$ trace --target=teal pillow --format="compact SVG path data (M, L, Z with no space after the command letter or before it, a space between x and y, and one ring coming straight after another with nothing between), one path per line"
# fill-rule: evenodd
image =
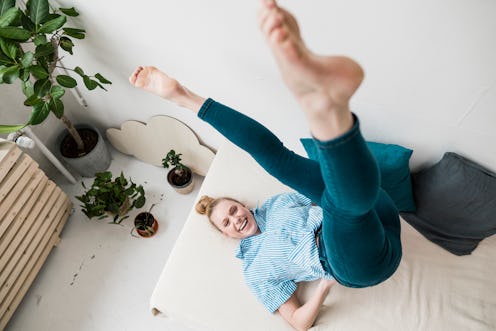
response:
M399 211L406 212L411 212L416 211L415 201L413 195L409 164L409 160L413 152L412 150L395 144L385 144L373 142L367 142L368 147L377 160L381 176L381 186L390 196L395 203ZM300 140L306 151L310 159L318 160L318 156L316 146L311 138L301 138Z

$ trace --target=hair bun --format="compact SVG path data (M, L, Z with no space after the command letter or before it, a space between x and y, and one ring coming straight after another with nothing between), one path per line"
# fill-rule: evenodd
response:
M214 200L214 199L206 195L203 195L196 204L195 208L198 213L203 215L206 214L209 206Z

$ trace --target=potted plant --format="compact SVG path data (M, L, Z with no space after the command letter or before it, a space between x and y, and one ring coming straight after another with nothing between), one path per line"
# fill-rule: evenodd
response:
M105 170L110 163L110 156L101 136L96 129L90 127L76 128L64 114L64 106L62 98L67 89L76 88L78 81L66 73L70 71L80 77L87 89L92 90L98 87L106 90L103 84L112 84L99 73L92 75L87 75L81 67L66 68L61 61L60 49L72 56L74 46L73 39L83 39L85 35L85 29L66 27L67 17L79 15L75 8L65 8L51 9L47 0L28 0L23 10L14 0L0 0L0 84L12 84L19 79L21 90L25 97L24 105L31 108L31 113L28 120L24 124L8 125L0 125L0 133L8 133L20 130L29 125L37 125L42 123L51 113L61 120L68 130L61 140L60 154L65 157L66 161L83 175L90 177L94 175L96 169ZM91 153L99 155L93 155L88 162L81 161L72 163L72 159L82 159ZM103 163L99 166L94 165L99 162Z
M114 217L112 223L119 224L128 217L127 214L132 208L142 208L146 200L143 186L134 184L131 179L127 180L122 173L114 179L110 171L97 173L91 186L88 190L82 181L82 185L86 191L80 196L75 197L82 203L81 207L84 214L89 218L97 217L100 219L110 216Z
M147 212L142 212L138 214L135 218L134 223L134 228L130 231L133 236L133 230L135 230L141 237L148 238L152 236L157 232L158 228L158 222L155 218L153 214L150 213L151 209ZM152 209L153 207L155 205L152 205Z
M190 168L181 163L181 153L177 153L173 150L170 150L166 156L166 157L162 159L162 164L164 168L172 167L172 169L168 172L167 177L168 182L178 193L185 194L189 193L193 190L194 186L193 178L193 174Z

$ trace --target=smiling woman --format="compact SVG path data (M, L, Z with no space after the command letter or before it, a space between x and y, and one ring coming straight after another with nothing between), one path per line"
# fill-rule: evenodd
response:
M202 196L196 205L196 211L200 214L206 215L212 224L221 232L225 235L232 238L241 239L249 237L259 233L260 231L252 213L247 207L235 199L227 197L223 197L215 199L208 196Z

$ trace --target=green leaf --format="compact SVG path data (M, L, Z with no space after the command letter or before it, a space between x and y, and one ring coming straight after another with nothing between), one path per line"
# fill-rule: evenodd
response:
M49 75L48 71L46 69L39 65L34 65L29 68L30 72L38 79L44 79L48 77Z
M6 26L7 27L0 27L0 37L2 37L19 41L27 41L31 36L31 32L22 28Z
M36 81L34 85L34 91L38 96L43 97L48 93L51 87L51 83L49 79L47 78L43 79L41 79Z
M35 36L33 41L35 45L35 46L39 46L47 43L47 39L45 35L43 34L39 35L37 35Z
M44 22L46 18L49 14L49 5L48 0L29 0L28 4L27 5L29 13L29 16L32 21L35 25L37 27L43 22Z
M79 75L82 77L86 76L85 75L85 74L83 70L83 69L78 66L74 68L74 71Z
M84 29L70 28L63 28L64 34L65 34L74 38L79 39L84 39L85 37L85 31Z
M68 16L74 17L79 16L79 14L74 7L70 7L72 8L59 8L60 12L61 11Z
M16 59L17 55L18 48L16 44L17 43L12 42L12 41L1 38L0 39L0 47L3 53L10 58L14 60Z
M19 78L24 82L28 80L30 76L30 72L29 69L25 68L21 68L20 71Z
M32 32L33 34L36 30L36 27L34 23L31 20L25 13L21 12L21 25L27 30Z
M48 116L50 112L49 105L48 103L39 103L33 106L33 110L30 117L29 122L32 125L36 125L42 123Z
M15 0L0 0L0 15L2 15L6 12L11 8L15 6Z
M73 53L72 49L74 46L74 45L71 39L67 37L62 36L61 38L60 36L60 47L72 55Z
M54 114L57 118L61 118L64 114L64 106L61 100L57 99L52 99L49 104L49 107L50 109Z
M98 73L95 75L95 79L96 77L101 83L106 84L112 84L112 82L103 77L100 73Z
M24 105L27 106L33 106L43 101L42 100L42 99L37 96L38 95L33 94L33 95L29 97L24 101Z
M54 84L51 88L50 93L53 99L60 99L65 93L65 89L59 86L55 85Z
M56 78L56 80L61 86L69 88L73 88L77 86L77 81L73 78L67 75L58 75Z
M31 66L33 61L34 55L30 50L23 55L21 59L21 63L24 68L27 68Z
M18 77L19 79L20 70L18 66L16 65L11 67L10 67L0 70L0 75L2 78L3 82L7 83L8 84L12 84ZM3 70L3 74L2 72Z
M27 122L26 124L16 125L11 125L13 126L7 125L0 125L0 134L7 134L13 132L15 132L27 126L28 124Z
M59 16L59 17L52 19L45 23L39 28L38 32L41 33L50 33L58 29L63 26L66 22L67 19L66 16Z
M95 81L91 79L87 76L84 76L83 79L83 81L88 90L92 90L98 87L98 83Z
M108 180L109 182L112 178L112 173L109 171L105 171L100 173L100 179L107 182Z
M15 62L15 61L6 56L0 48L0 65L10 66L16 63Z
M97 86L106 91L108 90L103 86L103 85L98 82L93 80L93 83L94 81L97 85Z
M28 98L34 94L34 87L32 82L28 80L22 83L22 91L24 95Z
M8 67L3 65L0 65L0 84L4 83L3 82L3 76L4 72L8 69Z
M20 14L21 13L19 9L14 7L13 7L11 8L10 8L4 13L0 16L0 27L5 27L11 24Z
M35 57L38 58L50 55L54 53L54 49L52 44L49 42L46 43L38 46L37 46L35 50Z
M135 207L139 209L139 208L143 207L146 201L145 197L143 196L141 196L135 201L134 206Z
M43 24L53 19L57 18L61 16L60 14L53 13L49 13L45 19L42 23Z

